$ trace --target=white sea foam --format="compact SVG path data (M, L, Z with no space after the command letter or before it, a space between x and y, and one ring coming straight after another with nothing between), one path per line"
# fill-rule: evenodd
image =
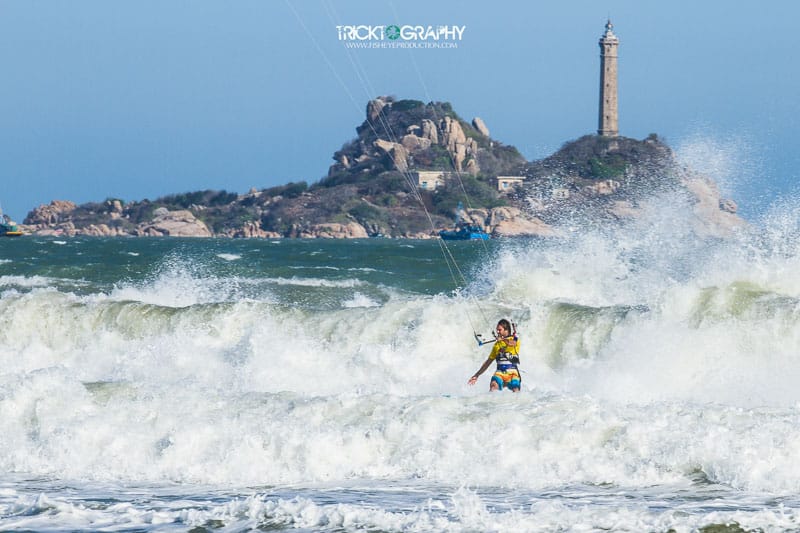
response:
M254 364L226 351L230 339L220 339L212 350L199 341L180 349L177 342L165 348L170 356L143 345L126 359L108 354L118 365L99 365L127 380L110 382L82 381L96 378L98 365L91 365L78 355L61 359L58 366L0 377L0 448L10 452L0 457L2 470L72 478L102 480L250 485L342 482L348 480L414 479L442 485L457 480L470 486L509 486L530 490L580 483L637 487L677 484L698 471L713 482L738 490L792 494L800 490L800 469L794 455L794 443L800 441L800 413L795 408L753 409L679 403L617 406L582 397L538 392L530 389L518 394L476 394L465 387L443 386L451 395L321 394L322 379L337 380L332 370L342 362L324 366L326 377L320 371L262 374L263 382L241 383ZM411 394L414 377L381 374L374 366L372 379L401 383ZM307 389L302 393L256 393L254 389L281 389L296 385L302 375ZM284 365L286 358L276 353L263 368ZM421 368L407 357L406 373ZM357 386L362 376L350 371L351 386ZM486 450L504 450L502 455L488 459ZM103 357L95 351L84 359Z
M172 527L206 528L212 523L216 528L223 524L226 530L282 529L291 528L320 531L499 531L613 530L618 531L695 531L709 525L737 524L747 530L795 530L800 520L797 511L789 508L767 509L756 507L736 509L728 505L721 509L703 509L688 503L668 510L646 501L609 502L605 505L591 505L583 498L559 499L541 498L528 505L508 509L500 508L472 490L461 488L447 495L430 499L409 509L385 510L363 503L336 503L318 502L306 497L280 498L264 493L256 493L222 502L197 502L191 499L171 500L154 499L151 507L142 509L128 494L118 495L122 500L110 505L86 505L86 501L71 501L67 498L49 494L10 496L0 506L7 529L43 530L52 528L54 520L63 525L62 529L82 530L103 528L116 529L140 529Z
M221 253L216 255L218 257L227 261L233 261L241 259L242 256L237 254L225 253Z
M228 280L218 280L198 278L188 274L179 272L165 272L147 284L135 283L119 283L110 294L109 298L119 301L134 301L169 307L185 307L196 304L228 301L236 290L235 285Z
M348 308L363 307L378 307L381 303L361 293L356 292L352 298L342 303L342 307Z
M43 276L31 276L9 275L0 276L0 287L8 286L25 287L47 287L54 283L55 279Z
M269 295L263 290L250 290L254 287L264 285L264 280L245 279L234 277L220 277L206 273L203 268L180 259L170 258L150 277L142 281L127 281L117 283L109 294L98 294L93 298L99 301L111 300L116 301L130 301L176 308L187 307L192 305L239 301L255 298L268 301Z
M295 277L289 278L279 277L277 278L265 278L265 281L278 285L290 285L304 287L333 287L344 288L355 287L365 284L361 280L355 279L333 280L321 278L315 278Z
M289 269L294 270L328 270L337 271L342 270L338 267L329 265L301 266L295 266L293 265L288 267Z

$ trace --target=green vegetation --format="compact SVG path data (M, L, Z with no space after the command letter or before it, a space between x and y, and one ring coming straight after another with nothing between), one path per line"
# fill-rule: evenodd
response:
M507 201L498 195L497 191L485 182L468 175L462 175L460 181L463 186L463 191L457 180L449 180L445 186L433 192L431 196L431 202L435 212L443 216L452 217L459 202L463 202L465 198L465 192L471 206L475 208L483 208L490 209L496 207L507 205Z
M154 203L160 204L170 209L187 209L193 205L214 206L226 205L237 200L238 196L236 193L232 193L225 191L203 190L205 191L185 192L187 193L169 195L156 199Z
M613 138L590 135L565 144L558 152L540 162L540 167L561 171L560 173L576 176L588 179L604 179L621 176L629 165L638 165L652 161L659 164L664 162L670 154L668 148L657 140L657 136L653 136L646 141L640 141L623 137Z
M262 190L262 193L268 196L274 197L275 196L281 196L285 198L295 198L299 196L304 192L308 190L308 184L304 180L299 182L290 182L284 185L274 187Z
M423 102L417 100L405 99L404 100L400 100L393 103L391 108L393 112L402 112L407 111L421 107L425 105Z
M431 102L429 105L435 113L437 113L439 117L445 116L449 116L455 119L460 120L460 118L454 110L449 102Z
M478 144L479 148L486 149L492 149L492 142L490 138L483 135L475 129L472 125L467 123L463 121L460 121L461 125L466 137L474 140Z
M131 222L138 223L153 219L153 214L157 206L146 199L140 202L131 202L126 206L125 211Z
M414 154L415 161L418 168L433 170L453 171L453 165L451 157L448 151L444 148L438 145L433 145L425 150L419 151Z
M256 221L256 215L249 209L240 205L235 205L224 208L209 208L201 210L196 213L196 217L207 225L212 232L217 233L222 233L235 230L242 227L246 223Z
M384 194L379 197L379 203L385 207L392 207L397 206L399 202L396 195L389 194Z
M364 220L376 219L380 218L382 213L380 209L363 201L358 201L354 206L344 208L348 213L357 219Z
M383 209L381 209L362 200L361 200L350 206L346 206L345 210L350 217L366 228L381 227L386 227L390 225L390 220L387 212Z
M589 160L589 172L592 177L598 179L617 178L623 175L627 166L626 162L622 156L618 154L611 154L602 158L594 157Z
M526 162L524 158L514 146L507 146L497 143L492 150L483 150L478 153L478 165L481 170L481 174L487 177L495 177L499 175L519 175Z
M620 182L625 195L630 199L635 199L654 192L676 186L676 181L668 176L673 164L672 152L654 133L647 137L644 141L622 137L612 138L593 135L588 135L564 144L561 149L549 157L526 166L524 173L531 179L530 184L539 180L559 181L563 183L573 183L579 186L589 185L594 181L610 179Z
M399 192L409 192L409 188L408 179L401 173L397 171L383 173L372 179L364 180L358 183L357 193L362 196L378 197L377 196L383 197L387 195L392 196Z
M267 231L273 231L283 235L287 235L291 227L291 221L281 216L281 213L277 213L273 211L269 211L262 215L260 222L260 229Z

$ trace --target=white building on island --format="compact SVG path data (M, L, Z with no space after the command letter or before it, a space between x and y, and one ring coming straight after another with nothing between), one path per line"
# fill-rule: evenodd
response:
M496 179L497 186L497 190L502 193L507 193L511 191L522 184L525 179L525 176L497 176Z
M421 189L431 191L435 190L436 188L444 185L446 179L450 177L450 172L440 171L417 171L417 186Z

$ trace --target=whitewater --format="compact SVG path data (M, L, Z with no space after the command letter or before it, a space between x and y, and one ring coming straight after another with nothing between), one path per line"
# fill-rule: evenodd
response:
M71 531L241 531L253 529L305 531L683 531L800 530L800 210L787 201L726 239L698 237L681 198L654 199L646 216L616 228L580 227L559 239L452 243L451 249L469 282L455 285L436 241L379 239L344 241L294 240L39 238L4 239L0 250L0 530ZM489 346L477 347L472 328L486 336L503 316L516 321L522 344L522 392L488 393L489 371L472 388L466 382L488 355Z

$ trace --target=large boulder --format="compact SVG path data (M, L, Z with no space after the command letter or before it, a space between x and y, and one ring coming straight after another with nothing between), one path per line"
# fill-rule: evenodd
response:
M24 221L24 225L44 227L57 224L62 221L67 219L70 214L77 208L76 204L70 201L60 200L54 200L46 205L41 205L28 213Z
M426 149L430 147L432 143L430 139L423 137L419 137L414 134L407 134L402 138L401 143L410 153L416 150L422 150Z
M488 218L489 224L492 228L492 235L496 237L527 236L554 237L560 235L557 230L536 217L528 217L519 208L513 207L499 207L491 210Z
M368 234L365 228L360 224L356 222L350 222L346 224L336 223L321 223L312 225L306 230L302 232L299 236L305 238L367 238Z
M408 170L408 157L409 153L407 149L401 144L379 139L374 142L374 146L378 148L390 156L396 169L402 172Z
M490 137L490 133L489 130L482 119L479 117L474 117L472 123L473 127L481 134L487 137Z
M141 236L167 236L190 237L211 237L212 234L206 224L199 220L189 210L184 210L170 211L163 207L155 210L154 217L151 221L140 224L135 231L136 235Z
M221 236L237 238L269 238L280 237L280 234L273 232L267 232L263 230L257 222L249 221L244 223L241 227L229 229L223 232Z
M368 122L373 122L377 120L380 114L383 109L387 104L386 98L379 97L368 102L367 107L366 114Z
M453 160L456 171L463 171L462 165L466 156L466 144L467 138L459 122L459 121L447 116L440 121L440 127L441 137L440 144L448 150Z
M446 115L440 122L439 129L441 134L440 139L440 145L447 149L453 161L455 169L459 172L465 170L464 164L468 156L476 156L479 148L477 142L473 139L467 137L459 121ZM476 175L480 170L474 157L471 159L475 162L470 165L469 171Z
M92 224L79 231L79 234L83 235L100 236L106 237L113 236L125 236L129 234L121 228L108 225L104 223Z
M422 132L421 137L425 138L431 141L432 144L439 144L439 139L437 127L433 121L428 119L422 119Z

